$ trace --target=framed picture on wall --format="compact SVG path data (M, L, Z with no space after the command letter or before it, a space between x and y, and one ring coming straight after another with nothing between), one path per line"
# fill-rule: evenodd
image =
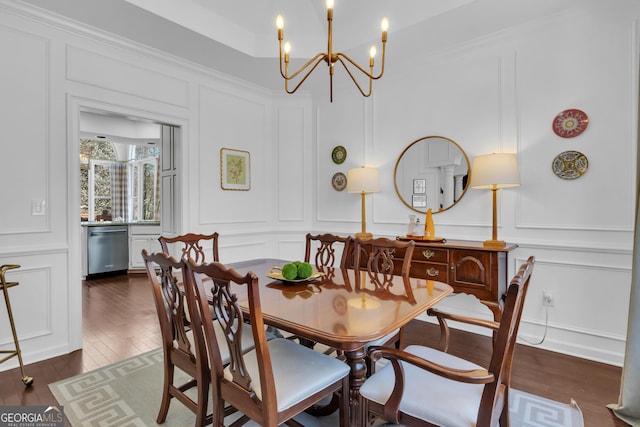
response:
M413 179L413 193L416 194L425 194L426 192L426 179Z
M224 190L235 190L246 191L250 190L251 185L250 166L250 153L247 151L224 148L220 148L220 166L221 188Z
M427 196L425 195L412 195L412 207L417 208L426 208L427 206Z

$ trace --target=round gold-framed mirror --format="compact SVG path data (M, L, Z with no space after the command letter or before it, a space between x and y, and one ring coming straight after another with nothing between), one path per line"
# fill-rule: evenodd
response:
M394 170L394 184L396 192L403 203L411 209L419 213L426 213L430 207L434 213L446 211L455 205L465 195L470 179L470 163L466 154L459 144L449 138L441 136L427 136L415 140L404 149L398 158Z

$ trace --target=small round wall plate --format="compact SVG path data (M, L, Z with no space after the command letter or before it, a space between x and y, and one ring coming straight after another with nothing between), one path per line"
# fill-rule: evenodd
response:
M332 185L335 191L341 191L345 189L347 184L347 179L344 173L340 172L338 172L333 175L332 180Z
M346 160L347 154L345 147L341 146L336 146L332 151L332 159L335 164L341 164Z
M577 179L586 173L588 166L588 160L585 155L577 151L566 151L557 155L552 162L552 169L555 175L562 179L569 180Z
M568 109L558 114L554 119L552 126L554 132L559 136L565 138L572 138L577 136L584 132L588 126L589 119L586 113L578 109Z

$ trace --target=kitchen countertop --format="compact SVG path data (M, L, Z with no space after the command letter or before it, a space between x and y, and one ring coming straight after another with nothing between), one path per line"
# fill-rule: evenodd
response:
M133 221L129 222L123 221L81 221L81 226L107 226L130 225L160 225L160 221Z

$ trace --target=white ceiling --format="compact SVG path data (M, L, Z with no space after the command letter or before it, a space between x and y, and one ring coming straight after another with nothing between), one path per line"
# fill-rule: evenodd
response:
M327 49L327 28L325 0L16 0L76 21L84 28L94 28L173 56L274 90L283 89L278 64L278 47L275 17L281 13L285 19L285 39L292 43L292 65L297 68L307 59ZM360 64L367 60L369 45L380 40L380 20L386 16L390 22L385 69L391 74L395 65L410 61L418 49L422 55L482 37L550 15L608 0L335 0L333 25L334 51L347 53ZM325 79L317 79L318 84L326 85ZM317 84L311 78L305 85Z
M275 17L281 14L285 20L285 40L291 41L293 47L292 56L306 58L326 49L327 37L327 12L325 0L145 0L124 0L132 4L253 57L274 57L278 56ZM389 37L393 38L393 33L477 0L335 0L333 24L334 47L336 51L345 51L380 39L380 22L385 16L390 20Z
M137 117L124 116L95 110L97 111L80 111L80 137L93 140L102 140L114 143L130 145L155 145L160 143L161 133L161 125L147 120L143 120Z

